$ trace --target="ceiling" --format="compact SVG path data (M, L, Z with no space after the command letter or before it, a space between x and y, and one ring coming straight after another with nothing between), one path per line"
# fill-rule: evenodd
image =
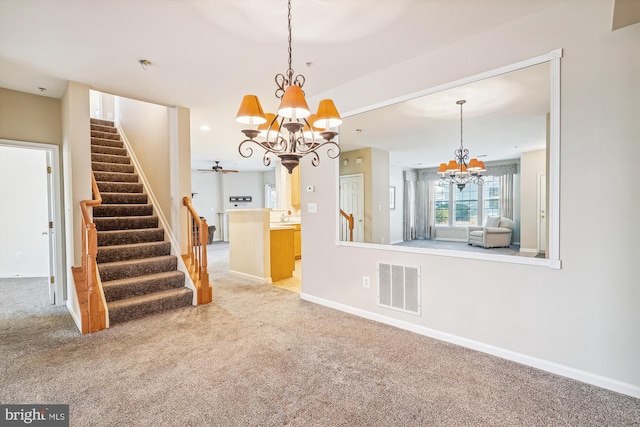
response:
M191 113L192 169L211 167L216 159L226 168L245 170L263 170L261 153L245 160L237 152L243 126L233 121L243 95L249 93L258 95L266 112L276 108L274 76L287 69L287 3L283 0L0 0L0 87L57 98L63 95L68 80L86 84L96 90L163 105L188 107ZM293 69L306 77L305 92L310 97L365 75L453 43L558 4L565 0L292 0ZM449 115L455 134L459 132L458 106L454 103ZM365 124L358 125L365 135L374 128ZM145 58L152 63L144 69L138 62ZM448 141L454 145L460 136L452 136ZM340 110L340 98L335 98L336 105ZM211 130L200 130L206 124Z

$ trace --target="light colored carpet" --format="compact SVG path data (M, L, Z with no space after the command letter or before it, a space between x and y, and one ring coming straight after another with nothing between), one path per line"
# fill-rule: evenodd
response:
M519 247L518 245L512 245L507 248L485 248L469 245L465 242L446 241L438 240L423 240L418 239L410 241L406 241L396 244L396 246L401 246L419 248L424 248L448 250L489 254L512 255L516 255L520 256ZM524 255L528 257L532 255Z
M46 286L0 280L0 356L1 370L0 403L69 403L71 426L561 426L637 426L640 419L640 400L364 319L300 300L297 294L268 285L253 285L226 275L217 264L212 267L214 303L199 307L186 307L121 324L92 335L80 336L66 310L46 305Z

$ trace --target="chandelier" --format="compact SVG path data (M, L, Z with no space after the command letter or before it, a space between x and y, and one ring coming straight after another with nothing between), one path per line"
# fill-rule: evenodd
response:
M274 95L281 100L276 114L264 113L258 97L254 95L245 95L236 116L236 121L247 125L258 125L257 129L245 129L241 132L247 137L239 144L239 154L246 158L253 154L253 148L244 144L254 143L265 150L263 157L263 164L268 167L271 162L271 155L277 156L290 174L299 163L301 157L311 154L313 166L318 166L320 161L317 150L326 145L331 145L327 151L328 158L335 159L340 155L340 146L333 140L338 133L329 129L338 126L343 122L332 100L328 99L320 101L316 115L311 114L302 89L306 78L300 74L295 76L292 68L291 27L291 0L288 0L288 68L285 74L276 74L275 79L277 87Z
M466 100L460 100L455 103L460 105L460 148L454 152L455 158L446 163L441 163L437 171L441 176L439 186L452 185L456 185L461 192L469 182L479 185L483 184L482 174L486 169L483 161L473 158L469 161L469 150L464 148L463 143L463 128L462 107Z

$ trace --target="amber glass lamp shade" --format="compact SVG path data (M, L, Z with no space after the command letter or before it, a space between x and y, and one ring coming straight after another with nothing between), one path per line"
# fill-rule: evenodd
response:
M255 95L245 95L240 106L236 116L236 121L240 123L251 125L257 125L265 123L267 121L258 97Z
M332 100L328 99L324 100L320 101L316 115L315 121L313 124L314 126L319 128L326 129L339 126L343 122Z
M451 173L451 172L455 172L460 170L460 166L458 164L455 160L450 160L446 167L446 172Z
M486 171L486 169L483 162L476 159L477 158L472 158L469 163L468 167L469 171L478 173L481 172Z
M282 117L294 119L300 119L308 117L310 115L310 111L302 90L299 86L292 85L292 86L287 87L281 101L277 114Z
M269 136L269 138L275 138L279 132L280 128L278 121L274 120L276 116L272 113L265 113L266 122L258 126L258 131L260 131L260 136L265 137ZM271 129L268 127L271 126Z

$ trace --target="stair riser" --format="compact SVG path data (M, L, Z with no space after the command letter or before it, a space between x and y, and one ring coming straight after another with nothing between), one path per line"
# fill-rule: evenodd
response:
M99 162L92 162L92 169L94 172L101 171L106 172L129 173L135 173L134 165L128 164L118 164Z
M191 306L192 294L189 292L182 295L164 299L159 301L154 301L146 303L140 304L134 307L113 308L109 307L109 313L110 325L112 325L139 318L152 314L182 307Z
M110 182L97 182L98 188L100 192L111 193L143 193L144 188L142 183L130 183L126 182L122 183L118 182L114 183Z
M158 217L151 216L149 217L124 217L94 218L94 222L98 231L123 230L148 229L149 228L158 228Z
M103 182L127 182L138 183L139 179L137 174L133 173L126 173L106 172L102 172L94 171L94 174L96 181Z
M151 244L137 245L123 245L98 247L98 251L96 259L98 263L107 263L162 256L171 255L171 247L170 242L156 242Z
M151 242L159 242L164 241L164 230L160 229L149 229L147 230L138 230L116 231L108 231L98 232L98 246L108 246L128 244Z
M109 302L152 293L169 289L175 289L184 287L185 276L182 272L177 271L173 274L165 277L157 278L151 276L150 278L140 277L137 281L116 286L109 286L109 282L103 283L103 287L106 301Z
M116 140L120 140L120 135L117 133L113 134L113 133L104 132L96 131L92 130L90 136L93 138L109 139Z
M91 161L94 162L108 163L121 164L126 164L126 165L130 164L130 159L126 156L117 156L105 154L95 154L91 153Z
M122 141L115 140L111 140L99 138L91 138L91 145L102 146L109 147L124 148L124 145Z
M98 264L101 281L107 281L124 279L165 272L177 270L177 258L172 256L167 257L163 257L158 260L156 259L140 260L137 262L121 264Z
M125 148L113 147L91 144L91 153L96 154L100 154L115 155L119 156L128 157L127 151Z
M100 191L103 199L103 204L141 204L146 205L148 202L148 197L146 194L134 193L107 193Z
M102 204L104 205L97 206L93 208L93 214L94 218L103 217L114 217L137 216L144 216L153 215L153 205L122 205Z

